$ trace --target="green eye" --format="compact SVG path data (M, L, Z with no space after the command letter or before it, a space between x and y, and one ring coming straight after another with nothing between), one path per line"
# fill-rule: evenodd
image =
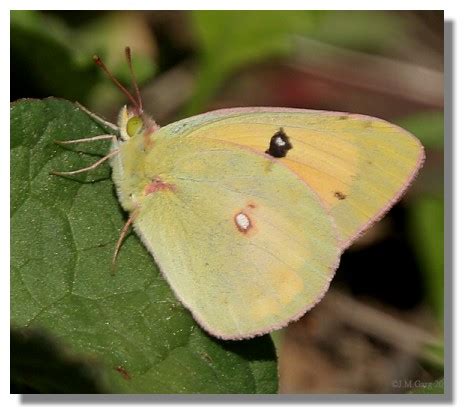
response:
M128 120L126 128L127 134L131 137L138 133L142 127L143 123L142 119L138 116L134 116Z

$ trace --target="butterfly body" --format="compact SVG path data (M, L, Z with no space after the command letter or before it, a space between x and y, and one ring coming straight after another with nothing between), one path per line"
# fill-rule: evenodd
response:
M116 138L112 148L120 150L111 161L114 182L123 208L134 214L133 226L153 256L178 297L205 329L218 337L232 339L250 337L283 326L309 309L325 292L338 264L340 254L336 225L313 190L292 172L269 155L253 151L245 147L208 138L203 141L197 138L171 135L172 130L154 129L144 124L139 132L123 141ZM123 119L121 126L125 127L128 117ZM305 234L305 229L317 234Z
M341 254L354 239L380 218L403 195L424 162L424 149L415 137L391 123L372 117L335 112L282 108L236 108L210 112L160 127L143 110L139 91L133 76L135 98L115 79L99 58L94 59L128 98L132 106L121 110L117 127L94 116L117 134L73 141L78 142L100 140L104 137L112 138L111 152L92 166L67 173L73 174L92 169L109 158L120 204L131 215L118 241L117 250L130 223L153 257L176 295L203 328L221 339L250 338L282 327L301 316L323 297L335 272ZM125 53L133 75L129 48Z
M235 339L255 336L283 326L309 309L324 295L334 274L342 250L395 200L410 182L422 161L422 149L417 140L393 125L375 118L328 112L275 108L239 108L207 113L160 128L147 116L141 114L141 125L135 130L135 113L124 108L119 118L120 138L114 141L113 150L120 150L111 160L114 181L122 207L133 214L133 225L178 297L205 329L220 338ZM277 158L268 153L276 138L288 145Z

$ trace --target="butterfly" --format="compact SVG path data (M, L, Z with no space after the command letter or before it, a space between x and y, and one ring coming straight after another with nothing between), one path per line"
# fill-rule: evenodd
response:
M342 253L360 234L382 217L403 194L417 174L424 161L424 149L418 140L408 132L388 122L368 116L326 111L262 107L225 109L201 114L161 127L143 111L141 95L133 71L130 48L126 48L126 56L132 77L134 95L116 79L97 56L95 61L127 97L130 104L121 109L116 126L82 108L93 118L108 128L112 134L70 141L66 143L111 140L110 153L89 167L69 172L53 172L59 175L70 175L93 169L109 159L119 203L130 214L117 243L113 261L131 225L155 260L176 296L205 330L220 339L243 339L271 332L302 316L324 296L334 275Z

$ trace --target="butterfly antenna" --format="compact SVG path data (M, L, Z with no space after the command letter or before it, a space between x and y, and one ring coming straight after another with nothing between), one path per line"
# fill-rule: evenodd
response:
M143 107L141 95L136 79L132 63L131 51L130 47L127 46L125 49L126 58L128 63L131 74L132 82L135 93L139 107L139 112L143 112Z
M141 111L141 106L139 106L139 104L126 88L115 78L104 63L99 56L95 55L93 57L94 62L105 72L110 79L127 97L133 105L134 107L140 111Z

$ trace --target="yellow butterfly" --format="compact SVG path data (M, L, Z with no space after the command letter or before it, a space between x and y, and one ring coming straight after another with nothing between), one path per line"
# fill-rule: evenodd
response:
M325 293L338 265L341 253L356 237L382 216L402 195L416 175L424 160L423 147L417 139L399 127L372 117L334 112L281 108L235 108L206 113L160 127L143 110L141 98L133 73L130 51L127 47L126 54L133 80L135 97L116 80L98 57L94 59L128 97L131 106L121 108L117 127L86 111L112 130L115 134L71 141L76 142L112 139L111 153L90 167L70 172L56 172L56 174L72 174L90 170L109 158L113 171L113 178L121 205L130 215L118 241L114 258L127 230L131 224L153 256L174 292L205 330L221 339L243 339L273 331L300 317L320 300Z

